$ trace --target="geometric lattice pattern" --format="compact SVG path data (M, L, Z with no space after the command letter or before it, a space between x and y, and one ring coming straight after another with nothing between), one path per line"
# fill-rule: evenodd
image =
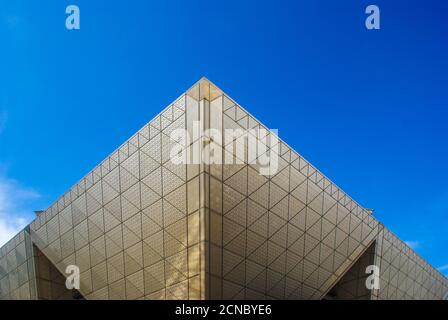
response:
M372 297L372 291L367 288L366 283L369 275L365 271L368 266L374 264L375 250L376 243L373 243L361 256L331 290L327 294L323 299L332 300L370 300Z
M28 299L37 299L36 290L36 279L34 263L34 253L28 227L26 229L20 232L4 246L0 250L0 299L28 300Z
M210 210L211 231L222 229L222 235L215 235L210 248L217 253L209 253L216 261L210 263L217 266L211 274L210 291L213 298L239 299L322 299L366 250L376 241L376 254L373 262L382 269L380 290L372 292L372 299L440 299L448 289L448 280L416 255L413 251L375 220L368 211L361 207L303 158L280 140L275 151L266 146L266 152L278 152L279 167L275 174L267 177L259 175L256 167L248 164L249 150L245 151L241 166L227 165L210 170L210 185L217 185L209 191L213 197L215 192L220 193L222 201ZM221 95L210 102L210 110L221 113L213 116L221 121L223 129L241 129L264 128L262 124L226 95Z
M192 168L187 172L187 166L175 166L170 162L169 152L174 145L170 140L170 132L177 128L185 128L186 114L186 99L184 95L141 130L98 166L31 224L33 240L43 253L63 272L68 265L77 265L81 272L81 294L88 299L201 299L199 216L199 201L187 201L187 197L199 199L199 171Z
M257 166L248 161L251 155L246 145L238 164L206 164L174 165L169 158L174 146L184 149L184 145L169 138L175 128L193 132L193 123L198 120L202 129L214 128L222 132L226 129L265 128L257 120L206 79L202 79L108 157L33 221L29 226L0 250L0 299L35 299L42 297L36 276L36 257L43 254L59 274L64 274L67 265L77 265L81 271L81 287L78 295L88 299L323 299L341 281L369 248L375 264L380 266L380 289L369 293L371 299L441 299L448 290L448 280L424 261L332 182L281 140L276 147L265 145L267 153L278 153L279 169L270 176L259 175ZM224 141L208 141L221 147L224 158L229 153L231 144L225 145ZM202 136L189 141L190 146L203 146Z

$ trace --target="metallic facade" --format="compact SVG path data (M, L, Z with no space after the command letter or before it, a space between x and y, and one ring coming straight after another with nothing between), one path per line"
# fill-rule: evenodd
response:
M171 131L181 128L191 133L197 120L202 129L212 128L222 132L226 129L265 128L256 119L206 79L202 79L82 179L0 250L0 299L326 299L442 299L448 290L448 279L438 272L315 168L281 140L277 147L267 150L278 153L279 169L271 176L260 175L255 165L249 163L250 152L246 149L238 164L202 164L174 165L170 159L172 147L186 149L184 145L170 139ZM68 265L76 265L80 268L81 289L76 293L64 291L63 275ZM365 267L371 263L380 267L380 289L365 290ZM231 144L205 139L200 135L190 142L190 146L213 144L222 150L223 157L230 151Z

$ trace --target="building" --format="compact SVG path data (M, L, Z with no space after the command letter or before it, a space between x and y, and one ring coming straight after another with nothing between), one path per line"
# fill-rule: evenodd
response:
M221 134L227 129L264 129L256 119L206 79L201 79L76 184L0 250L0 298L5 299L322 299L442 299L448 291L448 280L373 217L370 211L360 206L308 162L271 133L256 138L257 145L265 147L277 164L269 175L260 174L261 165L252 162L255 154L235 136L229 143L222 138L203 139L201 133L210 128ZM200 161L191 161L187 164L173 164L173 155L182 155L187 145L191 151L189 160L207 147L214 150L223 161L228 155L239 163ZM73 265L80 268L80 290L67 290L65 284L67 267ZM379 288L367 289L367 267L373 265L379 267ZM187 143L169 138L175 129L186 129L192 138Z

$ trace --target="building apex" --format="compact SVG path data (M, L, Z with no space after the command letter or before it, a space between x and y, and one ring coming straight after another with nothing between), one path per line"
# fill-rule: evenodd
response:
M200 80L195 83L190 89L188 89L186 93L190 96L198 100L200 100L205 99L210 101L215 99L218 97L223 95L223 91L220 89L213 83L207 78L204 75Z

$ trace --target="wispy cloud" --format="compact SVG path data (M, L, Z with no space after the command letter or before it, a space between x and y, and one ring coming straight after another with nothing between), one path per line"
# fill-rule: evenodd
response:
M444 265L437 268L439 271L447 271L448 269L448 264L446 265Z
M7 177L0 172L0 247L8 241L29 223L32 217L32 210L27 207L31 201L38 199L41 196L34 190L23 186L15 180Z
M414 250L418 249L422 246L421 245L419 241L405 241L405 242L408 246Z

